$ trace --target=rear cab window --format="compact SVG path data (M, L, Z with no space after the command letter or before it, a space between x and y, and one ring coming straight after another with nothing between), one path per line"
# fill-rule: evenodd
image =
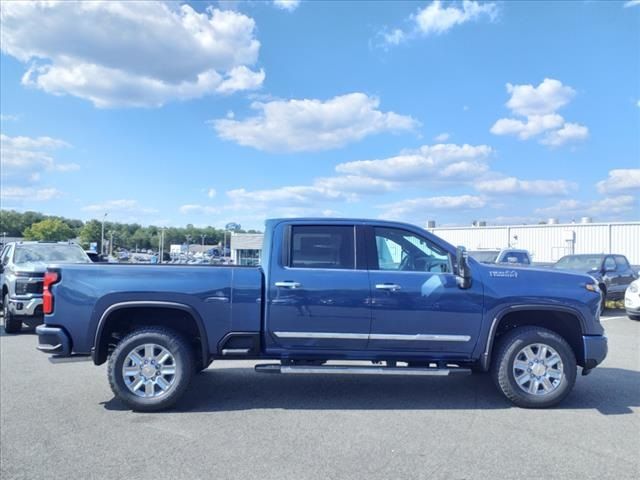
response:
M339 269L355 269L355 229L353 225L327 225L323 226L293 225L291 229L289 267L294 268Z

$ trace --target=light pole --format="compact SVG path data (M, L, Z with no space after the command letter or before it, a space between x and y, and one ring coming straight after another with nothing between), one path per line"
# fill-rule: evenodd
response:
M104 253L104 235L105 221L108 214L109 213L104 213L103 219L102 220L101 239L101 255L105 254Z
M204 257L204 242L207 236L206 234L201 234L200 237L201 235L202 244L202 248L201 252L203 255Z
M186 235L187 247L187 260L189 257L190 249L190 245L191 235Z
M166 227L161 227L160 229L159 242L159 263L162 263L164 254L164 235Z
M112 257L113 253L113 242L114 232L112 229L109 233L110 237L109 246L109 256Z
M1 231L2 239L2 245L4 246L6 243L6 239L7 233L8 232L4 231L2 233Z

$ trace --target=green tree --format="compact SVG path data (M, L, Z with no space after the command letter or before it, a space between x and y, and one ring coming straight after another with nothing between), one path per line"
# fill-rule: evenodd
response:
M84 224L80 231L79 235L81 243L84 248L88 248L91 242L98 242L98 251L100 251L100 247L102 228L101 222L97 220L90 220Z
M72 239L74 236L74 230L61 220L57 219L46 219L33 224L25 229L23 236L28 240L61 241Z

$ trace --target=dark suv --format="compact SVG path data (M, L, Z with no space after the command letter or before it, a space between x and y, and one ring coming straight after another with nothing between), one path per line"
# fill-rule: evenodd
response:
M553 267L555 269L575 271L589 274L597 280L600 289L602 293L602 305L604 309L605 300L618 300L623 298L627 287L636 279L638 278L638 274L632 269L627 259L624 255L612 254L581 254L579 255L568 255L561 258Z
M23 323L31 327L35 326L43 322L43 279L48 263L91 263L90 259L78 244L66 242L32 242L26 241L8 243L2 250L0 254L0 277L1 297L3 306L4 328L7 333L16 333L20 331Z

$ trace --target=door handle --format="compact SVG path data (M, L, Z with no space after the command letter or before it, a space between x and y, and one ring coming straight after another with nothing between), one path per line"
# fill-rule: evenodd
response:
M279 281L274 284L276 287L287 288L295 289L301 287L301 284L297 282L293 281Z
M376 289L382 290L393 291L391 292L396 291L401 289L401 286L396 284L388 283L385 283L381 284L376 284Z

